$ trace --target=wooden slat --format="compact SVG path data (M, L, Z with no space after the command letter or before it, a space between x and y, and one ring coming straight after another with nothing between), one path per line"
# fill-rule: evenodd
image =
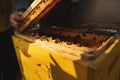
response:
M50 11L60 0L35 0L23 14L22 17L23 15L24 21L22 25L21 25L18 31L21 32L27 28L30 28L33 24L37 23L40 19Z

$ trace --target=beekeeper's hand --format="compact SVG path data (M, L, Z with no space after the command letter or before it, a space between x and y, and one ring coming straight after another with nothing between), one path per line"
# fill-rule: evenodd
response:
M22 24L23 20L22 16L23 12L21 11L16 11L10 14L10 18L9 18L11 26L15 28L17 28Z

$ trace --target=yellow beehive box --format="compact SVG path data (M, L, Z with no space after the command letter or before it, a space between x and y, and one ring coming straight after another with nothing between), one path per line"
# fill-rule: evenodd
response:
M51 43L47 43L43 41L41 41L37 39L33 40L33 39L23 35L19 34L16 35L12 36L13 42L15 47L16 53L19 63L24 80L119 80L120 78L120 37L119 37L120 35L118 34L111 38L111 37L106 41L104 45L101 45L102 48L99 49L94 52L95 53L94 55L90 54L84 53L81 51L80 51L77 53L71 53L75 51L70 49L65 48L65 46L60 46L54 45L54 47L49 45L49 44L53 45ZM66 50L67 51L62 50L64 47ZM56 49L54 48L58 47L58 49ZM88 48L85 50L89 50L89 48ZM49 48L47 47L49 46ZM43 44L44 43L46 44ZM71 54L68 54L69 53Z

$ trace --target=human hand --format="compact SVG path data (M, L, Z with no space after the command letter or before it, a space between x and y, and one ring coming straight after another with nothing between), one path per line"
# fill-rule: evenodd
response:
M11 26L15 28L17 28L22 24L23 20L22 16L23 12L21 11L16 11L10 14L10 18L9 18Z

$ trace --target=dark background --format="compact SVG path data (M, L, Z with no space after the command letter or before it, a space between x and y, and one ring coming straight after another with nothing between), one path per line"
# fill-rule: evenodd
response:
M42 22L46 24L47 22L47 26L55 26L72 27L79 27L81 23L119 23L120 21L120 0L63 0L65 1L61 1L49 14L44 17L45 20L41 21Z

